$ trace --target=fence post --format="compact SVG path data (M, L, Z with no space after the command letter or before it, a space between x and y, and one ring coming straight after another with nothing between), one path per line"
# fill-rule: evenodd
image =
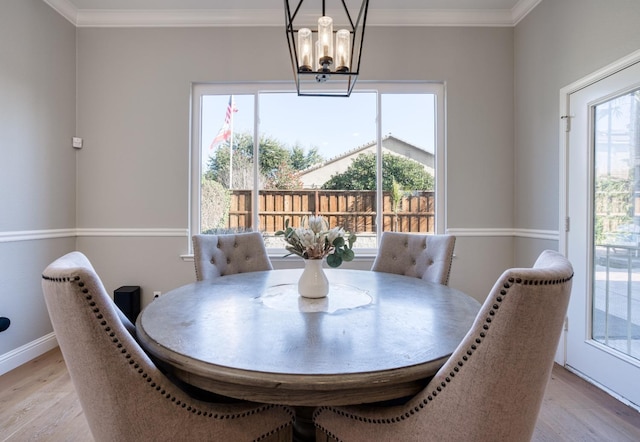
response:
M314 196L314 209L313 214L314 212L314 216L318 216L318 209L320 205L318 189L315 189Z

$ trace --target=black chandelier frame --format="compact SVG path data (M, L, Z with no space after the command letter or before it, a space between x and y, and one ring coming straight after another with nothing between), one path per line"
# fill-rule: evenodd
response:
M350 12L344 0L339 1L344 15L340 17L334 17L338 24L349 30L351 49L349 71L336 71L325 65L317 70L300 69L299 60L299 49L297 45L297 32L304 27L313 27L312 23L306 22L301 25L298 23L309 18L304 17L301 8L306 0L284 0L286 33L297 92L299 96L314 96L349 97L359 75L369 0L363 0L357 11L357 15ZM321 16L325 16L327 12L326 7L326 0L322 0ZM313 35L317 35L317 30L312 30ZM333 30L334 38L337 31ZM292 8L292 3L296 6Z

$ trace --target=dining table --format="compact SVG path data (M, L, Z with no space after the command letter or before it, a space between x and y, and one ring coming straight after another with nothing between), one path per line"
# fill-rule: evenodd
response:
M297 440L314 440L310 416L314 407L325 405L344 405L382 402L410 396L420 391L454 351L471 326L480 307L478 300L456 289L417 278L389 273L346 269L325 269L330 288L327 297L316 299L304 298L298 294L297 283L303 269L284 269L235 274L191 283L167 292L147 305L137 318L136 325L139 341L145 350L160 361L175 377L188 384L219 395L242 400L294 406L298 414L294 431Z

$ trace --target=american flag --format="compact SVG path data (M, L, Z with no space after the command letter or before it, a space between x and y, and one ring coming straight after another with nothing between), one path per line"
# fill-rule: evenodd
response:
M231 124L232 118L232 113L236 112L238 111L235 105L233 95L230 95L228 105L226 110L225 119L223 124L218 133L212 142L209 149L212 150L218 145L229 141L231 137L232 128Z

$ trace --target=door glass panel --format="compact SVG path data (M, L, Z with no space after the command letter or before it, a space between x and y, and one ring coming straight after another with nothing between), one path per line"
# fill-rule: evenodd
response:
M640 359L640 90L636 90L608 100L593 107L594 173L594 268L592 318L592 339L636 359Z

